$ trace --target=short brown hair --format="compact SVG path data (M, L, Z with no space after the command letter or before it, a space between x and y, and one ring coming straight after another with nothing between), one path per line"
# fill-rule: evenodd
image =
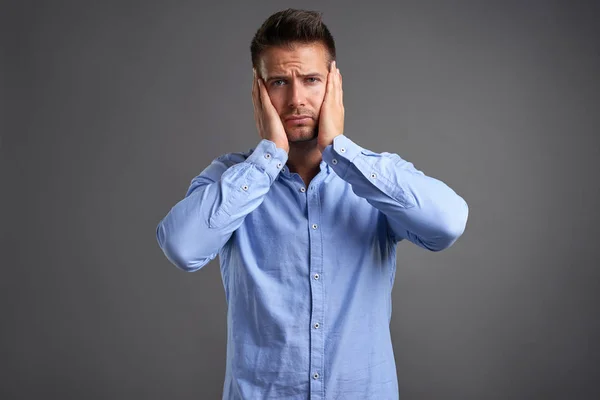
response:
M284 47L291 49L298 43L307 44L315 42L323 43L329 54L328 64L336 58L335 42L329 30L322 20L322 12L288 8L288 9L277 12L268 17L256 33L252 40L250 48L251 52L252 66L258 70L260 58L263 51L271 46Z

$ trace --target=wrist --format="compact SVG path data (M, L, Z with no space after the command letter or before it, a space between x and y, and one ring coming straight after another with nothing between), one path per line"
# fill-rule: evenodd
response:
M322 152L330 145L334 142L331 140L327 142L329 143L318 143L317 145L318 149Z
M288 153L289 153L289 143L287 142L284 143L280 141L274 141L272 140L276 147L282 149Z

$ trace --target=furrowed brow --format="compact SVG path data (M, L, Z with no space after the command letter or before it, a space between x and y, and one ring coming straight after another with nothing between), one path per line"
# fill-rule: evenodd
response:
M324 78L322 74L317 72L310 72L312 73L302 74L298 74L298 76L303 77L315 77ZM289 78L289 76L279 75L275 75L268 78L267 81L268 82L281 79L284 80Z

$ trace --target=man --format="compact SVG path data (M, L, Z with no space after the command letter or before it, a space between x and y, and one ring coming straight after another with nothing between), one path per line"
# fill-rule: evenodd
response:
M330 33L317 12L289 9L270 16L257 32L251 46L254 74L252 92L256 125L261 141L249 151L221 155L192 180L185 197L174 206L157 227L157 240L169 261L185 271L197 271L218 255L228 307L227 356L223 399L398 399L398 384L389 327L391 316L391 293L395 275L397 242L405 239L427 250L438 251L450 247L465 230L468 213L467 203L446 184L423 173L396 154L369 151L344 135L343 79L335 61L335 45Z

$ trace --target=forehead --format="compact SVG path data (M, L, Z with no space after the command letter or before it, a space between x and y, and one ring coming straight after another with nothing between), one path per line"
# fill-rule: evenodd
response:
M323 44L317 42L309 44L296 44L290 49L286 47L271 47L266 49L261 56L261 65L263 70L268 73L285 73L290 69L299 69L300 71L311 70L327 71L328 52Z

